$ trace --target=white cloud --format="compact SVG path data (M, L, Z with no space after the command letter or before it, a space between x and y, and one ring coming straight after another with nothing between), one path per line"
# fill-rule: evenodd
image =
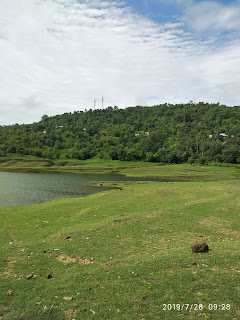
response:
M86 1L64 0L0 0L0 109L1 113L0 124L18 123L38 121L44 113L50 115L93 107L93 100L97 99L97 105L101 106L101 97L104 96L105 106L114 105L124 107L141 103L148 105L167 102L207 101L211 102L218 101L228 104L239 104L240 96L234 89L239 82L240 66L238 58L239 54L239 43L237 42L217 48L215 38L204 41L197 40L188 32L184 31L183 23L158 24L138 15L118 1L109 1L91 0Z
M194 29L201 32L204 31L227 31L236 30L240 31L240 4L234 3L230 5L226 5L213 1L205 1L196 3L191 6L188 6L185 13L184 20L187 23Z

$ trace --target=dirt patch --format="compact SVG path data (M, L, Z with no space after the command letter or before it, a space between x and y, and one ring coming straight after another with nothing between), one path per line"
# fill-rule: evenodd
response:
M93 262L93 258L87 259L88 258L83 258L76 256L71 256L63 254L59 254L61 255L57 255L56 258L59 261L65 263L74 263L85 264L89 264Z
M9 264L12 264L16 262L16 259L12 257L9 257L7 260L8 265Z
M0 304L0 320L4 319L1 317L5 315L4 314L8 312L9 311L9 307L6 306L2 304Z
M76 216L80 216L86 214L90 214L89 209L90 208L87 208L83 210L82 211L77 213Z
M12 278L16 280L20 279L21 277L20 275L16 275L14 272L14 264L16 263L16 259L15 259L11 257L10 256L7 260L7 262L6 271L5 271L2 273L0 275L1 276L8 278Z
M118 219L112 221L115 223L119 223L128 222L133 219L127 218L123 219Z
M74 239L70 236L68 236L64 239L67 241L72 241Z
M70 310L65 311L65 318L66 320L70 320L75 318L76 314L77 311L75 310L70 309Z
M232 266L227 268L221 268L218 266L210 268L210 270L217 272L222 272L229 273L229 269L230 270L233 272L240 273L239 268L237 265L236 266Z
M199 221L199 224L205 226L210 229L215 230L220 234L220 233L225 235L225 237L228 236L239 238L239 232L237 231L231 230L232 224L231 222L224 220L226 221L222 221L213 217L209 217L211 218L204 219Z
M158 217L160 217L158 216L164 213L164 211L155 211L157 212L153 212L142 216L143 219L152 219Z

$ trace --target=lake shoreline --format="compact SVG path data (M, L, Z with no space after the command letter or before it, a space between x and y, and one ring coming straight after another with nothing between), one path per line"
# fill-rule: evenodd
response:
M10 206L27 205L49 202L56 199L85 197L85 196L112 189L121 189L118 183L131 182L158 181L153 177L134 177L113 173L94 173L88 172L75 174L66 172L62 173L40 172L42 173L22 172L0 172L0 207Z
M79 164L61 166L41 167L29 167L34 163L28 162L20 162L11 161L0 168L0 173L11 173L17 175L5 179L0 190L0 201L1 207L48 202L55 199L81 197L101 191L99 181L109 183L106 181L147 181L171 183L180 182L201 182L237 180L240 178L240 172L238 167L219 167L193 166L184 164L182 165L169 165L161 166L157 165L145 166L141 164L133 166L125 166L121 163L115 163L115 167L113 167L113 162L101 162L98 168L94 162L86 162L84 164ZM25 179L35 180L29 184L33 183L32 190L28 191L28 185L24 186ZM79 180L87 181L87 185L78 187ZM15 201L16 193L21 202ZM56 187L52 181L59 181ZM63 191L65 187L67 185L67 191ZM17 182L13 180L17 177ZM12 198L9 194L13 194ZM8 192L7 188L11 189ZM9 200L5 202L8 197ZM86 180L90 177L89 181ZM31 201L26 199L32 199Z
M240 177L240 165L225 164L211 165L206 166L194 164L189 164L185 163L181 164L169 164L153 163L138 161L101 160L99 159L92 160L60 161L54 161L41 159L35 160L26 160L22 159L18 160L10 159L9 160L0 162L0 172L32 173L34 173L79 174L89 173L94 174L122 174L128 176L151 177L155 176L156 180L158 178L167 177L168 175L172 176L174 171L182 173L181 176L191 176L188 172L192 171L195 176L199 173L197 178L201 178L201 174L207 170L210 173L214 172L218 173L225 172L235 173Z

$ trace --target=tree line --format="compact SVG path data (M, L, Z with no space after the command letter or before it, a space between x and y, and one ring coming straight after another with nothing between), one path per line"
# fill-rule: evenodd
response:
M50 159L88 159L94 157L105 159L135 161L141 160L150 162L171 163L196 162L202 164L210 162L240 163L240 107L228 107L224 105L199 102L195 103L190 102L186 104L163 104L150 107L139 106L120 109L116 106L103 109L70 112L50 117L46 115L42 116L41 121L31 124L0 126L0 158L5 158L18 155L22 157L29 156Z

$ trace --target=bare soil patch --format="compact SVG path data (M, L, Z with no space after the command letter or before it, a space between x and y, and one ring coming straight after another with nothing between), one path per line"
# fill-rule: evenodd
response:
M77 311L75 310L70 309L70 310L65 311L65 319L68 320L74 319L76 315Z
M70 236L68 236L64 239L67 241L68 241L68 242L73 240L74 239Z
M16 275L14 272L14 264L15 264L17 260L15 258L11 257L10 256L7 260L7 265L5 271L2 271L4 272L0 274L0 276L2 276L8 278L12 278L17 280L21 278L21 276L20 275Z
M225 234L225 237L234 237L239 238L239 232L231 229L232 225L232 223L228 221L222 221L214 217L208 217L210 218L203 219L199 221L199 225L200 224L214 230L217 230L218 233Z
M85 264L89 264L93 262L93 258L87 259L88 258L83 258L76 256L71 256L64 254L59 254L61 255L57 255L56 258L59 261L65 263L74 263Z

